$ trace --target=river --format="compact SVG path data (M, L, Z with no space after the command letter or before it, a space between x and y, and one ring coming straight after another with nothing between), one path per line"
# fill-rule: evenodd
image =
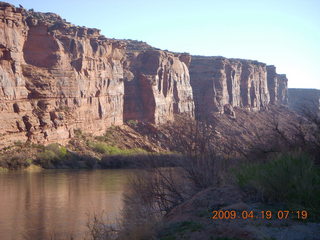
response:
M17 172L0 173L0 240L27 240L66 239L66 236L73 235L74 239L81 239L88 228L86 226L90 215L103 213L111 222L117 218L122 207L122 197L128 177L133 170L94 170L90 171L78 170L45 170L37 172L29 172L25 171Z

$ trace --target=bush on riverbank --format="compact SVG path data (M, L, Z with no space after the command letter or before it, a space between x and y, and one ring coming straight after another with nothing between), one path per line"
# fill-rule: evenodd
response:
M265 163L251 163L243 165L240 168L236 173L236 178L239 185L246 190L252 191L259 195L260 199L265 202L281 202L291 204L295 204L316 209L320 209L320 174L319 167L314 164L314 162L309 155L299 152L297 153L282 153L275 156L270 160Z
M9 171L8 170L7 168L0 167L0 173L5 172Z
M143 149L139 148L126 149L122 149L118 147L109 145L103 142L89 142L88 145L90 148L96 152L103 154L112 155L129 155L144 154L148 152Z
M45 146L25 143L13 147L4 153L0 154L0 167L13 170L26 168L32 164L40 166L46 169L58 168L59 169L65 168L80 169L107 168L133 168L156 167L162 167L175 166L175 164L181 156L173 153L156 153L152 154L140 148L122 149L115 146L111 146L104 143L92 143L100 153L95 155L93 152L86 149L70 150L66 147L56 143Z
M33 163L34 156L35 156L37 152L41 148L37 145L26 143L17 142L16 144L9 147L5 148L0 151L0 167L10 170L15 170L27 168L29 165Z
M311 157L307 154L299 152L292 153L282 153L278 154L265 163L250 163L246 165L242 165L236 172L236 178L239 185L245 192L248 198L274 207L279 210L285 208L295 211L308 210L308 220L318 222L320 218L320 168Z
M56 166L61 165L66 161L67 161L70 155L65 147L55 143L44 147L43 151L39 152L35 161L38 164L44 167L45 168L55 168Z

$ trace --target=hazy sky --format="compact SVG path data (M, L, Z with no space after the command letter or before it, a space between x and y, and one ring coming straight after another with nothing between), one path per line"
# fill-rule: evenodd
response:
M254 59L269 64L276 65L278 73L286 73L289 80L289 87L310 88L320 88L320 0L170 0L92 0L88 1L80 0L54 0L50 1L36 0L7 0L11 3L16 5L20 4L28 9L32 8L36 11L57 13L67 20L77 25L99 28L106 37L142 40L153 46L163 49L180 52L188 52L195 55L222 56L236 58Z

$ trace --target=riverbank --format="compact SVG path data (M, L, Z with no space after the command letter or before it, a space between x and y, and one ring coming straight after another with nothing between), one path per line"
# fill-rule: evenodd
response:
M123 210L124 221L118 230L117 240L134 239L179 240L185 239L206 240L279 240L287 239L294 240L318 240L320 235L320 200L320 169L312 156L301 152L289 152L273 155L267 162L257 161L229 167L224 176L229 178L221 182L213 181L221 177L221 173L209 175L195 160L191 170L187 164L181 167L179 172L157 169L141 172L130 182L124 199L126 203ZM216 158L212 157L208 161L217 163ZM205 178L208 185L199 185ZM202 175L195 175L200 168ZM205 162L201 162L209 169Z
M32 164L45 168L129 168L146 163L148 158L162 158L163 160L178 157L180 153L185 155L193 151L191 141L196 141L196 129L203 123L177 115L175 121L160 125L156 125L139 121L129 121L126 125L110 127L103 136L94 136L76 129L73 136L65 146L50 142L45 146L31 142L17 142L13 145L0 150L0 167L8 169L23 169ZM208 124L206 136L212 143L215 152L222 157L233 161L247 156L254 151L266 150L279 151L282 147L275 138L280 138L283 133L289 138L298 134L294 124L288 124L289 122L298 123L301 118L284 107L275 107L259 112L250 112L235 108L236 118L220 114L213 116ZM281 130L280 134L273 128L281 123ZM146 159L138 164L138 159ZM280 121L275 122L275 115ZM165 164L172 165L167 163L162 163L158 166Z
M248 200L248 194L235 186L223 186L225 187L208 188L198 193L189 200L178 206L169 213L163 220L164 224L159 231L158 235L158 239L163 240L178 240L182 239L205 240L278 240L282 239L291 240L300 240L304 239L313 240L318 240L320 235L320 223L319 219L316 221L311 219L316 217L317 212L306 210L305 206L293 207L285 203L268 203L257 201Z
M75 133L75 137L71 139L67 145L63 146L56 143L52 143L46 146L27 142L25 143L17 142L13 145L0 150L0 165L1 171L24 169L34 166L40 167L46 169L102 169L125 168L157 167L174 166L175 162L183 156L176 153L169 151L168 148L163 148L152 143L136 132L128 126L116 127L111 128L102 136L95 137L88 134L83 134L79 129Z
M1 155L1 163L0 161L1 171L16 170L35 168L52 169L113 169L134 168L157 167L173 167L175 164L182 156L178 154L170 153L157 153L141 151L136 149L120 149L110 146L117 151L116 153L94 154L95 155L89 153L85 154L70 150L66 147L55 144L51 144L47 146L32 145L27 144L17 146L13 146L11 150Z

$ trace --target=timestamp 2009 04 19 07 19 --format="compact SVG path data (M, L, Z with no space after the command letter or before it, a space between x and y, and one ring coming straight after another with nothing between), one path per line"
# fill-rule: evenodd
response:
M294 211L284 210L272 211L268 210L264 211L249 211L243 210L245 211L225 210L215 210L211 213L214 214L210 218L214 220L218 220L239 219L268 219L266 220L275 219L295 219L306 220L308 217L308 212L305 210Z

